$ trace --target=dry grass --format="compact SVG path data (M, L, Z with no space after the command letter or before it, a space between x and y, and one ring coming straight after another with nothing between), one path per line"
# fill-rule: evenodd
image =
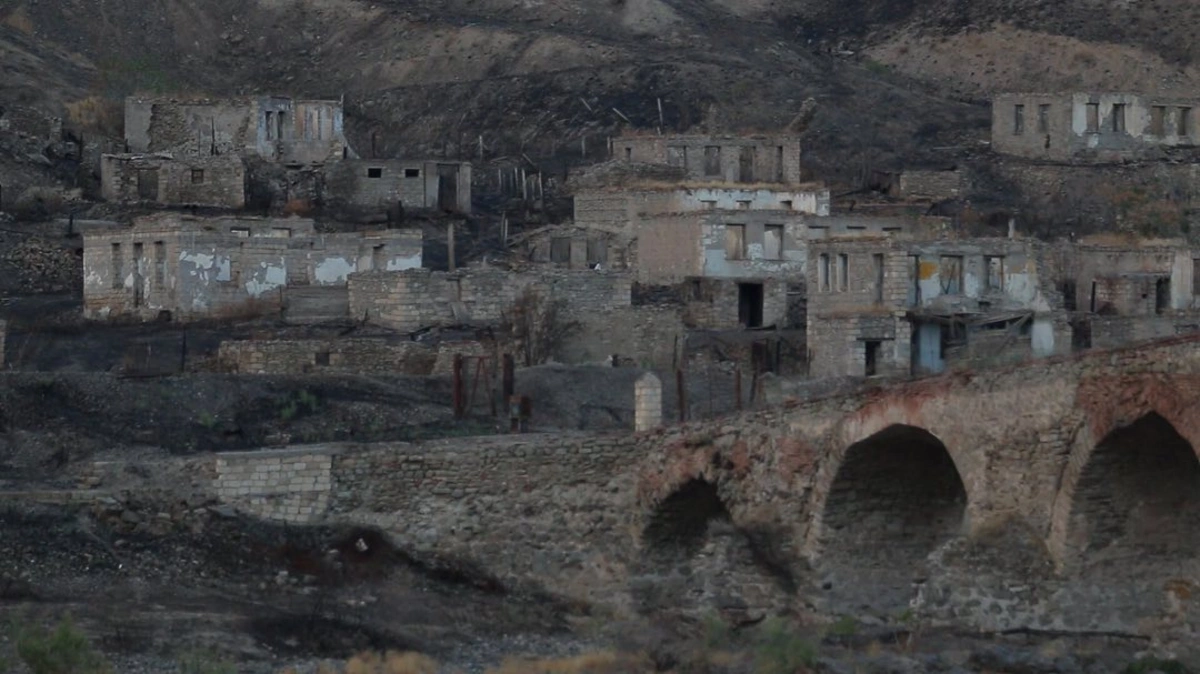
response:
M68 122L73 127L86 133L96 133L114 137L122 137L124 133L124 109L121 101L104 98L96 95L92 95L66 104Z
M361 653L355 656L348 661L345 668L345 674L436 674L439 667L437 662L431 658L422 654L413 652L398 652L390 651L384 654L376 653Z
M540 660L506 659L500 667L486 670L486 674L641 674L655 671L652 663L643 656L626 655L609 652L598 652L585 654L569 658Z
M4 20L4 24L17 31L27 35L34 35L35 27L28 14L24 5L19 5L16 9L8 14Z

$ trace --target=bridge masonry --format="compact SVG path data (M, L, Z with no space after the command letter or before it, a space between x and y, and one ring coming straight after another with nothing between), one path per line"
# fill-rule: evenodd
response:
M783 609L826 615L849 614L887 622L906 616L989 630L1018 628L1129 633L1168 639L1188 638L1200 591L1200 547L1195 543L1200 505L1200 339L1178 339L977 373L958 374L786 405L702 423L670 426L634 434L557 434L463 438L415 444L329 445L212 456L212 494L247 514L296 523L341 522L377 526L407 548L464 559L512 586L533 587L621 611L731 612L750 616Z

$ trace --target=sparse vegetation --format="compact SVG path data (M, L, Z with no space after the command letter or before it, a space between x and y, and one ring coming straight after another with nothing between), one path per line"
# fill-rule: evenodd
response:
M33 674L111 674L111 668L84 633L76 627L70 615L63 617L53 629L48 630L30 623L13 626L12 637L18 657Z
M500 667L486 670L486 674L640 674L654 671L654 666L645 657L607 652L585 654L569 658L540 660L508 659Z
M1191 674L1191 670L1188 667L1176 660L1170 659L1162 659L1154 657L1147 657L1131 663L1124 669L1122 674L1149 674L1152 672L1158 672L1162 674Z
M525 288L516 299L512 307L504 316L502 330L515 343L517 352L521 354L525 367L546 363L566 338L580 329L579 323L563 316L565 304L562 300L553 300L532 288Z
M858 623L852 616L842 616L828 627L828 634L837 637L847 637L854 636L858 630Z
M216 658L201 650L196 650L185 653L178 658L179 674L237 674L238 668L234 663Z
M815 665L818 653L816 646L811 642L796 633L792 627L784 619L772 617L763 623L758 640L755 656L756 674L797 674L805 671Z
M437 674L439 666L437 662L431 658L422 654L413 652L388 652L386 653L362 653L350 659L345 666L344 674Z
M313 414L319 409L320 403L318 396L306 390L302 390L290 396L279 405L279 417L281 421L288 422L306 414Z

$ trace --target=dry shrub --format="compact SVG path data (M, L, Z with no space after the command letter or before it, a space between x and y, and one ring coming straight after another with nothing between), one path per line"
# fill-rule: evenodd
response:
M92 133L115 137L123 137L124 110L121 102L95 95L91 95L83 99L67 103L66 107L68 120L71 126L86 133Z
M4 20L4 24L26 35L34 35L35 27L24 5L20 5L6 16Z
M309 200L300 198L294 198L288 200L284 206L283 211L285 215L307 216L312 210L312 205Z
M641 674L655 671L654 666L643 656L621 655L610 652L598 652L585 654L569 658L540 660L506 659L500 667L486 670L486 674Z
M347 662L344 674L436 674L438 670L438 662L422 654L413 652L398 652L390 651L385 654L373 653L360 653Z

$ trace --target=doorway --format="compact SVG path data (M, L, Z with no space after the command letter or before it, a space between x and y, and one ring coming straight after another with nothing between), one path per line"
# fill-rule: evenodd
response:
M1170 303L1170 279L1165 277L1157 279L1155 285L1155 314L1161 314L1168 310Z
M738 283L739 296L738 311L738 321L744 328L755 328L762 327L763 321L764 296L763 283Z
M877 340L866 340L864 343L865 366L864 375L868 377L875 376L878 372L878 366L881 350L882 342Z
M746 183L750 183L754 182L753 168L754 160L754 148L750 146L739 147L739 182Z
M159 198L158 169L137 169L137 187L139 200L146 201L157 202Z
M458 164L438 164L438 206L439 210L454 212L458 211Z

